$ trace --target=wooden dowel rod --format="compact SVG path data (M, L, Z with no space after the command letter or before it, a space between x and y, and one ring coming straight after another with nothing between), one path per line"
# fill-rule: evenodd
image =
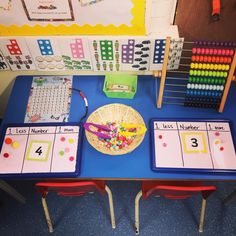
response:
M220 112L224 112L223 111L226 101L228 94L230 88L231 82L233 78L234 73L236 65L236 53L235 51L233 59L227 79L224 90L220 104L219 109L218 111Z
M167 72L168 58L169 53L170 45L171 38L169 37L167 37L166 40L165 50L163 64L161 76L160 86L159 91L157 103L157 107L160 108L161 108L162 104L164 90L166 75Z

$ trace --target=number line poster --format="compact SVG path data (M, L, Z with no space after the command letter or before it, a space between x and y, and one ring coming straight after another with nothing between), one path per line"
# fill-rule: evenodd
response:
M208 169L236 169L236 158L234 145L229 124L228 122L194 121L153 121L152 125L153 131L152 139L153 147L153 168L173 168Z

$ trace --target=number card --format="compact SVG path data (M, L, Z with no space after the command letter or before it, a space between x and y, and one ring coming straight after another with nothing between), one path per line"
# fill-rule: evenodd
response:
M181 121L169 121L154 119L150 122L151 128L152 156L151 154L152 162L152 166L153 170L172 170L181 171L185 170L198 171L236 171L236 158L233 140L229 121L201 121L195 120L189 121L185 120Z
M62 125L58 123L57 124L48 126L40 124L32 126L28 125L23 126L23 127L15 125L5 127L4 135L1 139L2 147L0 154L0 176L3 175L9 176L19 174L23 176L27 175L31 177L47 176L51 177L56 176L74 176L79 175L82 144L81 127L76 124Z

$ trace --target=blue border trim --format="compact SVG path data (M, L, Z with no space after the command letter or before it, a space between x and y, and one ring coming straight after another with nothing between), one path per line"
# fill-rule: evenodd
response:
M155 153L154 132L154 122L159 121L185 122L211 122L220 123L225 122L223 123L228 123L231 131L231 136L233 141L234 147L235 150L235 141L234 136L232 133L235 133L233 128L232 121L223 119L189 119L181 118L176 119L152 118L149 123L150 131L150 141L151 139L150 146L151 159L150 161L151 165L151 169L154 171L163 172L179 172L177 173L182 172L191 174L192 172L197 173L204 173L215 174L213 173L221 174L219 173L226 174L224 173L230 174L234 174L236 173L236 169L210 169L190 168L173 168L161 167L157 167L155 157Z
M64 178L75 177L80 175L81 164L83 143L84 135L84 130L82 124L81 124L74 122L67 122L63 123L17 123L5 124L1 127L0 146L0 152L3 145L3 142L5 137L6 129L9 127L32 127L51 126L49 127L56 126L79 126L79 139L77 148L77 152L76 165L75 172L69 172L39 173L20 173L12 174L14 173L4 174L0 174L0 178L42 178L40 177L46 178L50 178L59 177Z

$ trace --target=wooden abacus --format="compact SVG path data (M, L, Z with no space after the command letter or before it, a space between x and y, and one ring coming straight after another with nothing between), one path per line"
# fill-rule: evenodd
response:
M236 42L211 42L206 41L184 42L183 39L171 39L169 36L166 40L166 44L162 70L160 71L154 71L154 76L161 78L157 103L157 107L160 109L163 103L174 104L181 104L187 106L213 108L217 108L219 112L223 112L231 83L233 80L233 76L236 65L236 55L235 50L236 46ZM174 69L173 73L188 74L188 78L180 78L179 76L169 77L165 75L173 68ZM181 96L164 96L165 91L170 92L174 92L181 95L185 94L185 97ZM170 99L177 99L183 102L163 102L163 97ZM168 90L164 88L169 86L181 88L181 90ZM182 46L179 47L175 45L174 48L170 48L171 44L176 42L182 44ZM181 54L187 52L193 54L190 56L182 56ZM166 79L175 80L175 83L166 83ZM187 70L175 70L180 67L185 68L187 67ZM176 82L183 80L185 84L176 84ZM189 63L180 63L180 60L187 60ZM183 48L183 45L192 46L192 48ZM178 52L178 56L174 59L172 57L177 55Z

